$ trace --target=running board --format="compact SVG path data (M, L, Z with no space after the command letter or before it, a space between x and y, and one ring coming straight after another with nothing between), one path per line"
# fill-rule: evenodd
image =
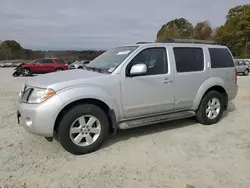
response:
M195 116L195 112L193 111L181 111L183 112L179 112L168 114L164 114L153 116L141 118L130 120L125 120L122 122L118 124L118 128L121 129L127 129L144 126L152 124L155 124L169 121L186 118L190 117Z

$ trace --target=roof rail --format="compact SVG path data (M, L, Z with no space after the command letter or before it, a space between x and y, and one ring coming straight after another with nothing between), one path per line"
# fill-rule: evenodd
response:
M135 44L143 44L152 43L154 42L138 42Z
M167 43L187 43L202 44L219 44L218 42L214 41L203 40L191 39L185 39L173 38L169 38L167 41Z

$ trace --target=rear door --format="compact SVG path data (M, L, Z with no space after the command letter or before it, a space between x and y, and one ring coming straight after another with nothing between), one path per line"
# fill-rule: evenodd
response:
M200 47L186 47L180 46L182 47L173 47L173 52L175 61L176 69L174 94L175 96L175 110L182 110L189 109L193 106L193 102L202 83L210 77L210 72L205 65L208 61L208 52L206 48Z
M68 65L64 60L60 59L54 59L56 68L61 68L59 69L67 70L68 69Z
M55 65L52 59L43 59L42 63L41 61L42 71L40 72L46 73L50 72L54 72L55 70Z

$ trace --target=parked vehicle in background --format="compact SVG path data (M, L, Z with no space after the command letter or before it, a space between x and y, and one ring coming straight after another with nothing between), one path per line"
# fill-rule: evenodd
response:
M64 60L56 58L46 58L44 59L39 59L35 60L30 63L25 64L21 64L16 68L14 74L13 72L13 76L17 76L21 75L26 76L30 76L33 74L37 74L53 72L58 71L68 70L69 69L68 65Z
M70 69L83 69L86 65L90 63L90 61L88 60L84 60L80 61L75 61L74 63L70 64Z
M248 75L250 70L250 62L248 60L242 59L235 59L235 65L237 69L237 70L238 73L242 73L244 75Z
M82 70L68 71L36 77L27 80L20 92L17 115L18 121L28 132L43 136L51 141L56 134L62 146L68 151L74 154L84 154L96 150L104 141L110 132L115 133L117 129L127 129L178 119L196 116L197 121L205 125L210 125L218 122L227 106L229 101L233 100L238 93L237 74L231 53L227 47L219 45L205 44L153 43L138 43L133 45L115 48L107 51L95 59Z

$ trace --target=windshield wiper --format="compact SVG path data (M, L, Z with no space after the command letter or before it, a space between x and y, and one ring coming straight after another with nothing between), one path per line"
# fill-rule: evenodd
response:
M105 73L108 71L102 70L104 69L93 67L87 66L83 67L88 70L90 70L101 73Z

